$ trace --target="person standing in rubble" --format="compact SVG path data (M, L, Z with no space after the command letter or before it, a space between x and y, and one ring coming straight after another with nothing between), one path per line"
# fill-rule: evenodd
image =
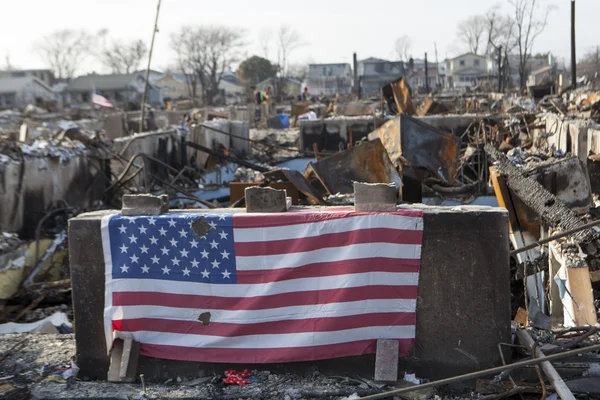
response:
M261 109L261 105L263 101L264 92L262 90L258 90L258 87L254 94L255 98L255 104L257 105L255 113L255 120L259 121L262 117Z
M305 86L304 89L300 96L300 100L302 101L306 101L310 100L310 97L307 86L306 88Z
M262 118L267 119L269 118L271 114L272 92L271 86L266 86L266 88L265 93L264 91L262 95L261 110Z

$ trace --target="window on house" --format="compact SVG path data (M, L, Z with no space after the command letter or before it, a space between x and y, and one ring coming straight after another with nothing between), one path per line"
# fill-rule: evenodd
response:
M86 92L82 94L81 99L82 97L82 102L85 103L89 102L89 93Z
M475 61L474 59L474 66L479 66L480 64L480 60L476 59Z
M460 66L463 67L465 66L465 60L460 60Z

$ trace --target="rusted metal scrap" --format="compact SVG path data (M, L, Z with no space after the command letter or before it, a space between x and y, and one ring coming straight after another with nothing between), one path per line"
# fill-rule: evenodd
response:
M422 181L426 178L433 177L446 183L451 184L457 169L460 146L460 139L452 134L441 131L415 118L402 114L387 122L368 136L370 140L380 138L393 164L402 169L403 175Z
M323 194L317 191L306 179L299 171L288 169L276 169L263 174L267 180L274 181L281 180L290 182L302 193L307 196L311 204L317 204L324 205L328 204L323 199Z
M432 115L440 114L449 113L450 111L447 106L434 100L433 98L427 96L423 101L415 113L419 116Z
M509 187L516 196L541 217L544 222L552 226L557 226L564 230L570 230L582 226L584 223L579 217L560 200L541 185L538 181L533 178L524 176L521 170L514 165L508 159L506 155L495 149L493 145L487 143L485 150L496 162L495 166L502 174L506 176L506 182ZM598 235L593 229L587 229L573 233L572 237L578 242L584 244L590 243L596 239Z
M348 194L354 192L353 182L376 183L395 183L399 189L402 184L401 179L390 159L385 148L379 139L363 143L349 150L324 159L315 163L309 163L304 172L304 176L309 182L315 178L329 194Z
M382 87L382 94L383 98L387 103L390 111L400 114L404 113L410 115L415 115L415 109L411 99L412 95L410 88L402 77L397 80L393 81Z
M356 116L373 115L379 103L351 102L350 103L338 104L335 107L335 114L339 115L348 116Z

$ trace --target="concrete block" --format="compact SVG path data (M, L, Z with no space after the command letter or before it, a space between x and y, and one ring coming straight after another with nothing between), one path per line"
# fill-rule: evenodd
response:
M392 340L386 339L384 340L378 340L377 343L375 365L375 373L374 377L376 381L395 382L398 378L399 345L399 340Z
M409 208L423 211L424 228L419 276L414 357L400 359L400 368L432 380L493 367L502 364L496 343L511 341L510 281L509 260L508 215L506 209L470 206L452 207L430 207L421 205ZM109 360L103 327L105 266L100 232L101 220L116 211L101 211L81 215L69 221L69 247L74 315L78 326L75 335L80 378L106 379L109 367ZM374 355L279 365L242 365L215 363L199 363L150 358L141 355L137 371L144 373L149 382L160 382L180 376L204 376L228 369L261 368L274 371L304 373L317 367L321 373L333 374L366 375L374 372L375 359ZM227 209L222 212L244 212Z
M110 353L110 366L108 371L107 380L110 382L135 382L137 375L137 370L139 362L140 352L140 344L130 339L123 340L116 340Z
M250 187L245 189L245 199L247 212L283 212L287 211L287 198L285 190L279 190L267 187Z
M121 371L122 359L124 344L123 340L116 340L113 345L113 347L110 352L110 364L108 372L107 379L110 382L121 382L120 371Z
M368 183L354 182L355 208L356 211L371 212L379 211L384 212L396 211L396 203L398 190L395 184L391 183Z
M508 212L502 208L474 207L462 206L458 209L442 207L425 209L423 222L424 227L419 278L419 293L417 303L415 356L421 363L414 371L418 376L430 379L439 379L493 367L502 364L496 343L511 341L510 277Z
M123 343L122 355L121 360L120 371L119 375L121 382L135 382L137 375L137 368L139 363L140 349L140 343L132 340L133 339L126 339Z
M168 195L165 194L158 196L147 194L139 194L133 195L125 194L122 199L122 206L121 215L127 216L146 215L156 215L163 214L169 211L169 204Z

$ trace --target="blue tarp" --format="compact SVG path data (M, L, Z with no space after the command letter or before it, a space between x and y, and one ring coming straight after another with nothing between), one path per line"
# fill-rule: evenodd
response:
M284 129L286 129L290 127L289 117L288 114L278 114L278 118L279 118Z

